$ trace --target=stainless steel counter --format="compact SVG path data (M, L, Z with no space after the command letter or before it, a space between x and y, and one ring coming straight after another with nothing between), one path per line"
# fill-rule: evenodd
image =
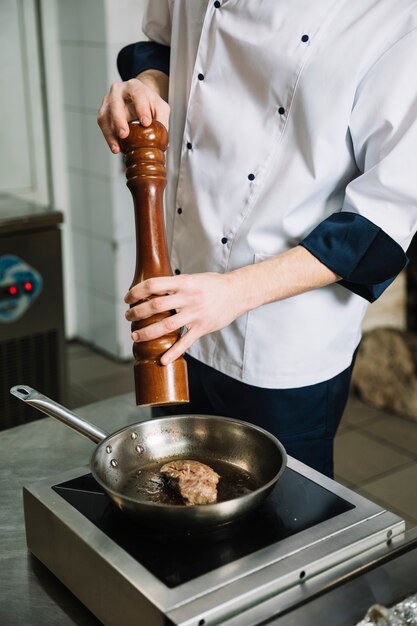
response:
M38 480L88 463L93 449L94 445L50 418L41 419L0 433L0 624L7 626L40 626L98 625L98 621L38 560L31 556L26 547L22 497L22 487ZM149 409L136 409L133 392L79 409L80 414L109 432L149 417Z

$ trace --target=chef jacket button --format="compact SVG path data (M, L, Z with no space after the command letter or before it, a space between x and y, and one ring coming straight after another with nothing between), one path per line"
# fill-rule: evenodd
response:
M224 236L221 240L221 241L222 244L226 244L228 241L229 240L225 237Z
M204 75L201 73L199 73L198 76L198 80L203 81L204 79Z
M309 36L306 34L305 34L301 37L301 41L304 42L304 43L309 41Z
M174 273L177 275L181 274L181 271L179 269L175 269Z
M214 7L217 9L218 8L220 8L221 4L218 0L216 0L214 3Z
M191 142L187 142L187 143L186 145L187 149L191 150L192 148L192 144Z
M252 173L251 172L248 176L248 178L251 182L252 181L255 179L255 175Z
M178 214L182 214L183 211L182 208L178 208L177 211Z
M280 108L279 106L278 112L280 115L284 115L285 113L285 108L281 106Z

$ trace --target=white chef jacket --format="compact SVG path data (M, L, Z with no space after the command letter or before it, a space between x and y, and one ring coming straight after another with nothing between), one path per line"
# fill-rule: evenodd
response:
M221 330L202 337L189 350L190 355L228 375L249 384L267 388L295 388L328 380L348 367L360 339L361 324L368 302L354 287L362 258L372 257L379 283L388 284L403 266L390 267L390 252L403 255L416 229L417 211L417 1L411 0L224 0L151 0L145 16L144 31L152 41L171 47L169 102L171 106L170 143L167 159L166 227L173 269L179 273L226 272L271 258L301 243L348 280L254 309ZM346 271L350 241L354 247L362 237L361 225L366 229L365 241ZM342 234L333 238L319 226L334 219ZM373 247L372 236L383 235L388 246ZM347 233L343 230L345 219L360 225Z

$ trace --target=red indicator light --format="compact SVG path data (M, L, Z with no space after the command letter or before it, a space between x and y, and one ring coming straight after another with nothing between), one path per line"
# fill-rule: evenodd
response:
M8 290L10 295L16 295L18 290L17 291L17 287L15 285L11 285Z
M24 288L27 292L32 290L33 289L33 285L30 281L26 281L24 284Z

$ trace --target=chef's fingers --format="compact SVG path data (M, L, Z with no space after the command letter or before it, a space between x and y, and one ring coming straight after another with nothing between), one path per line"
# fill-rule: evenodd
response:
M170 108L167 102L162 99L155 91L139 79L132 79L123 83L115 83L111 88L109 94L109 106L112 122L116 133L122 138L128 137L129 130L126 122L134 118L138 119L143 126L149 126L154 118L163 123L168 129L169 114ZM126 109L129 111L130 115L126 117Z
M191 327L167 352L163 354L160 360L162 365L167 365L173 361L174 361L184 354L199 337L198 333L194 331Z
M107 107L114 134L119 138L126 138L129 133L128 121L137 117L143 125L149 125L152 119L149 89L137 79L132 79L125 82L112 84L107 97Z
M160 122L168 129L170 108L167 102L160 97L153 89L139 79L134 78L124 82L116 82L111 85L109 92L104 98L98 113L97 121L113 153L121 152L118 140L126 138L129 134L128 122L137 118L144 127L149 126L154 118Z
M180 329L181 328L186 325L186 316L181 312L167 317L160 321L135 331L132 334L132 339L139 342L152 340L160 337Z
M175 296L177 295L169 295L165 296L153 297L140 303L126 311L125 316L128 321L132 321L149 318L153 315L173 310L181 309L184 303L182 299Z
M131 79L125 83L125 90L126 96L130 101L135 111L137 118L143 126L149 126L151 123L154 116L153 112L155 101L160 97L141 81L137 79Z
M132 287L125 297L124 300L126 304L134 304L134 303L154 295L166 295L167 293L171 293L177 290L180 284L184 284L186 279L186 275L182 275L178 276L156 277L145 280Z
M161 98L157 98L159 99L155 102L154 109L154 119L158 121L164 125L167 130L169 127L170 105L166 101Z
M159 98L152 90L137 79L132 79L125 82L117 82L112 84L108 93L104 98L98 113L97 121L107 141L112 149L112 144L116 142L118 146L118 139L127 137L129 133L129 129L128 122L133 119L138 119L145 127L151 123L153 115L153 101Z
M120 148L117 137L115 136L111 122L107 102L107 95L103 100L103 101L98 113L97 122L100 127L105 139L109 146L112 152L116 154L120 152Z

